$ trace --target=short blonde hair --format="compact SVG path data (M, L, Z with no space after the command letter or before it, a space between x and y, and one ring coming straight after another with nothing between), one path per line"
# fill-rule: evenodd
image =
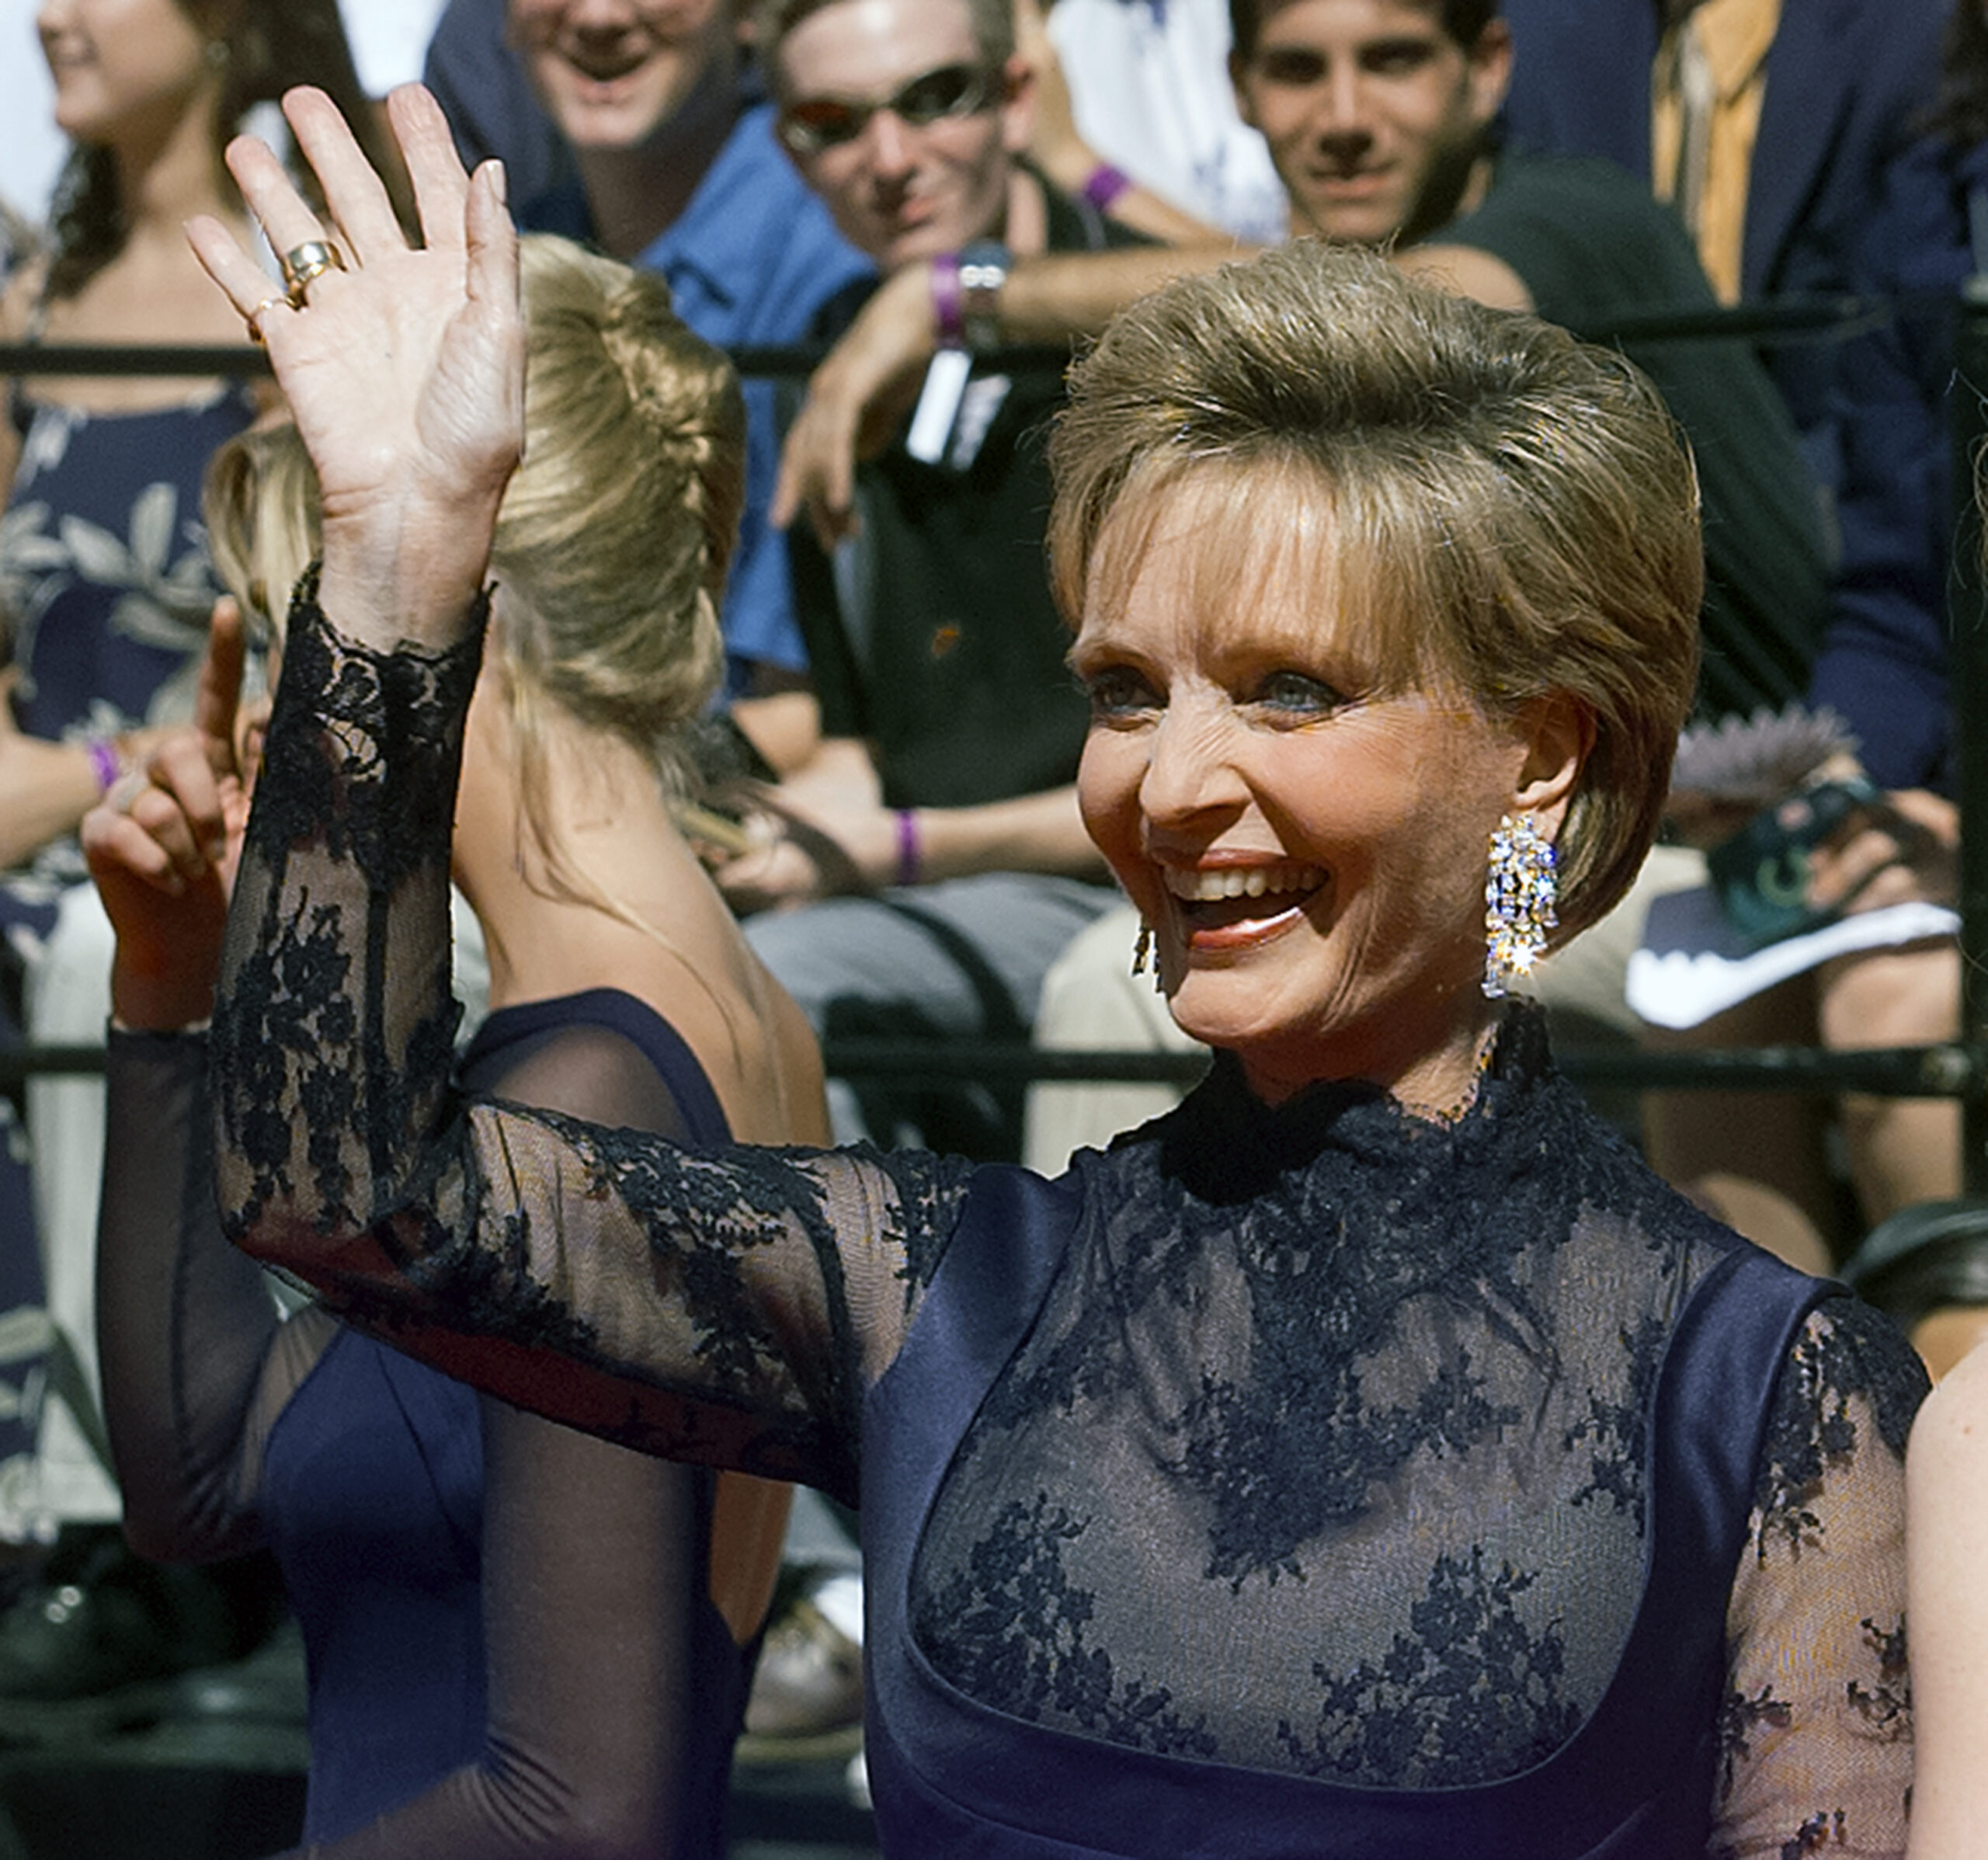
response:
M1501 313L1409 277L1371 252L1300 240L1246 263L1176 282L1128 308L1077 367L1050 447L1055 494L1048 530L1053 586L1072 626L1082 618L1106 521L1210 464L1317 500L1387 676L1399 685L1450 686L1500 714L1552 693L1570 694L1593 717L1595 734L1562 836L1561 940L1598 919L1626 890L1655 835L1677 736L1693 697L1703 570L1696 482L1687 447L1652 384L1626 360L1533 318Z

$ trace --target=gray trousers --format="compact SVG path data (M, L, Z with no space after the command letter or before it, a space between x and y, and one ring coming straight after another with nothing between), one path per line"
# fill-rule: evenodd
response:
M943 1041L961 1038L1024 1040L1034 1026L1044 973L1070 939L1119 900L1114 888L1065 878L998 872L819 902L754 916L745 926L749 941L823 1038L869 1037ZM914 1080L836 1079L830 1081L830 1107L836 1139L937 1147L987 1159L1019 1156L1021 1088L971 1082L940 1087Z

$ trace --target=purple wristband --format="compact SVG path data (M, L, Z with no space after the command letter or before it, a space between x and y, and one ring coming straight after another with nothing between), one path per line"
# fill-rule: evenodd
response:
M1100 162L1086 178L1079 190L1083 198L1100 211L1107 210L1132 185L1130 176L1110 162Z
M957 252L937 253L931 260L930 284L935 329L940 347L958 349L967 346L963 316L960 255Z
M111 741L103 737L94 737L89 739L85 746L91 767L100 793L106 792L119 778L123 771L120 758Z
M919 884L921 877L922 850L915 811L909 808L895 809L896 847L897 856L895 882L900 887L912 887Z

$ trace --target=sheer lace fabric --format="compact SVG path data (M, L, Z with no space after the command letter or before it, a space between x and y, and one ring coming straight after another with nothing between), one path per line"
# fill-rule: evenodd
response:
M1649 1399L1672 1319L1732 1239L1676 1201L1581 1112L1521 1020L1474 1110L1454 1129L1420 1124L1373 1096L1326 1087L1274 1114L1220 1076L1172 1118L1090 1166L1083 1216L1040 1319L959 1448L918 1549L910 1594L915 1635L947 1680L1010 1718L1167 1756L1410 1791L1517 1775L1562 1746L1608 1688L1645 1581ZM975 1187L963 1166L901 1154L688 1151L494 1104L450 1104L443 1080L438 897L448 850L447 805L412 791L447 777L474 656L374 658L339 644L306 605L271 739L217 1026L224 1202L233 1232L415 1349L563 1418L654 1450L801 1476L853 1496L866 1393L895 1360ZM1904 1345L1859 1306L1835 1300L1817 1310L1780 1380L1749 1542L1728 1600L1731 1671L1714 1851L1796 1853L1818 1827L1844 1853L1900 1852L1909 1754L1901 1666L1900 1449L1921 1382Z
M962 1692L1018 1718L1141 1750L1383 1789L1458 1788L1521 1774L1560 1748L1610 1686L1646 1584L1651 1397L1678 1310L1733 1240L1684 1208L1597 1127L1543 1065L1534 1023L1508 1026L1496 1074L1457 1130L1420 1123L1374 1095L1324 1087L1276 1114L1256 1105L1225 1068L1170 1118L1114 1148L1088 1197L1094 1212L1020 1351L978 1416L941 1487L913 1566L912 1628L937 1671ZM1728 1615L1732 1665L1720 1796L1726 1851L1775 1853L1815 1824L1848 1852L1898 1851L1907 1776L1899 1465L1920 1378L1896 1333L1861 1305L1837 1298L1808 1319L1767 1424L1757 1504Z

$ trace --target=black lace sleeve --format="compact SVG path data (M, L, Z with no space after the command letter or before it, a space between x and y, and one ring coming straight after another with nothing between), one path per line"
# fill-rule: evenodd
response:
M862 1392L891 1362L964 1194L964 1168L933 1159L735 1149L705 1153L518 1107L460 1100L451 1090L447 895L450 833L464 714L478 665L474 641L440 655L372 653L342 639L323 618L308 582L293 606L284 670L235 897L214 1032L217 1181L225 1223L236 1243L309 1281L346 1316L516 1403L650 1451L816 1483L854 1497Z
M1855 1300L1829 1300L1810 1317L1780 1378L1750 1526L1729 1608L1729 1687L1722 1718L1723 1759L1713 1856L1902 1856L1913 1748L1905 1624L1904 1448L1927 1380L1919 1360L1890 1322Z

